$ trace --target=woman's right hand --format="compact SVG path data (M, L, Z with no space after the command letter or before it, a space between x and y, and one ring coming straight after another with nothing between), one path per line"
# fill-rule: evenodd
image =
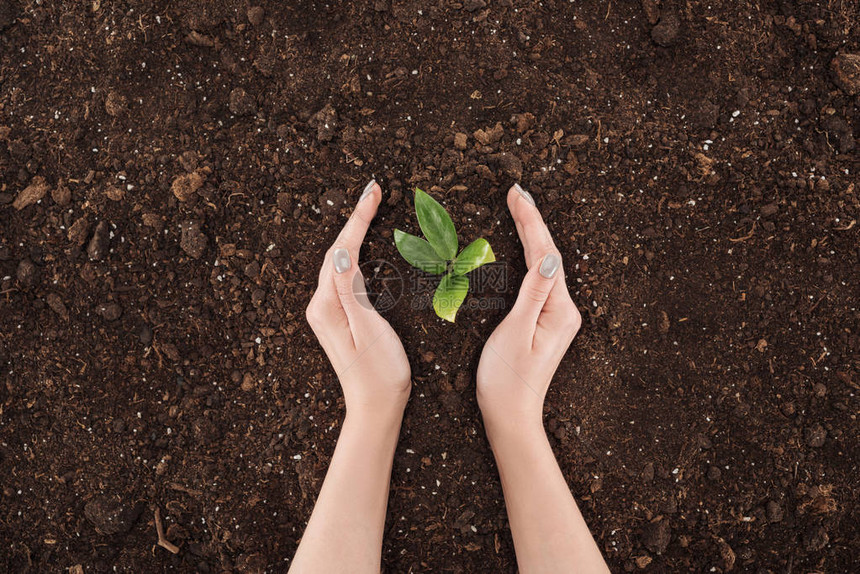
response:
M528 270L513 308L491 335L484 347L477 371L477 396L488 433L500 426L542 426L542 414L545 395L558 365L581 326L581 316L567 289L561 257L531 195L515 184L508 192L507 201L523 246Z
M359 268L359 251L371 221L375 216L382 197L381 187L372 180L366 187L351 216L325 257L319 276L318 286L306 310L307 320L332 364L342 386L347 413L371 419L392 415L399 422L410 394L411 384L411 372L408 360L400 339L385 319L379 315L367 299L363 277Z

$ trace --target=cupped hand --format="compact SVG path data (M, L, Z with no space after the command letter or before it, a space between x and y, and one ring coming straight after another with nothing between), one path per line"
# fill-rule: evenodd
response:
M372 180L365 189L355 209L332 246L327 252L319 276L318 286L306 310L306 318L334 368L343 390L347 413L356 413L374 416L402 412L409 397L411 386L411 371L402 343L388 322L380 316L367 299L364 280L358 265L360 247L381 200L381 187Z
M581 316L568 291L560 254L530 194L515 185L509 190L507 201L523 246L528 269L514 306L488 339L482 352L477 373L477 397L488 430L504 424L525 425L542 424L542 410L545 396L557 367L581 325Z

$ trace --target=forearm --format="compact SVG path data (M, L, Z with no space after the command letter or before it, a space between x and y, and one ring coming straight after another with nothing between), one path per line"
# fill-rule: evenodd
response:
M525 422L509 420L501 422L486 420L488 437L498 466L520 572L524 574L563 572L608 572L607 567L580 512L556 461L539 418Z
M348 412L320 493L290 570L295 573L340 572L379 574L381 561L381 548L393 458L403 413L380 416L353 414Z

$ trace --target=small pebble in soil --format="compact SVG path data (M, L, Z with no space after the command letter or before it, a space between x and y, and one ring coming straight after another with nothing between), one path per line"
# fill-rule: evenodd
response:
M810 427L807 427L804 432L805 441L808 447L817 448L824 446L827 434L827 432L821 424L816 423Z
M144 345L148 346L152 341L153 335L152 328L148 324L144 323L139 327L138 335L140 342Z
M718 467L714 466L710 466L707 472L707 479L714 481L718 481L721 477L721 471Z
M71 244L76 247L81 247L86 240L86 237L89 231L90 224L88 219L86 216L82 216L71 225L68 230L68 238Z
M284 192L279 192L277 196L276 202L279 209L285 213L290 213L292 206L292 202L293 200L291 194Z
M59 295L55 293L49 293L45 298L46 304L60 317L65 321L68 321L69 315L67 308Z
M680 19L677 13L673 10L665 10L658 23L652 28L651 35L652 40L657 44L664 47L670 47L676 43L679 35L680 25Z
M250 115L256 113L256 103L253 97L242 88L234 88L229 95L229 110L234 114L238 116Z
M259 6L250 6L247 11L247 17L249 22L254 26L259 26L263 23L265 15L265 11L263 7Z
M779 206L775 203L772 203L765 205L761 208L760 212L763 217L769 217L774 215L778 212Z
M497 122L492 128L484 129L479 129L474 132L473 136L481 145L488 146L494 145L500 141L504 134L504 129L501 123Z
M112 89L108 94L105 101L105 110L111 117L118 117L124 114L127 108L127 99L116 91Z
M107 302L99 305L96 310L97 314L103 317L107 321L114 321L120 318L122 314L122 308L117 302Z
M87 519L96 529L100 533L104 535L111 535L128 532L134 525L143 510L143 504L123 500L120 496L98 495L87 502L84 508L84 514Z
M643 529L641 539L644 546L650 551L657 554L662 554L668 547L671 537L671 527L668 519L664 518L646 524Z
M49 187L42 175L33 177L28 186L19 192L13 203L13 207L17 210L21 210L39 201L47 194Z
M833 115L825 115L821 121L821 127L825 130L836 145L835 145L840 153L847 153L853 151L856 146L855 140L852 129L844 119L835 114Z
M164 223L163 219L159 215L151 213L146 213L141 216L143 225L151 228L156 231L160 231L163 229Z
M766 505L766 515L768 522L773 523L778 523L782 521L784 516L784 511L781 505L773 500L769 500Z
M521 179L523 170L523 164L519 157L512 153L507 152L503 152L498 155L499 165L503 174L515 181L519 181Z
M190 173L194 172L197 168L199 163L199 158L196 152L189 150L184 152L179 156L178 161L180 165L186 172Z
M171 189L175 197L182 202L187 201L203 186L208 170L196 170L191 173L184 174L179 176L174 179L171 185Z
M317 129L317 139L321 142L326 142L330 141L334 138L338 124L337 113L331 104L326 104L323 108L314 114L308 121L309 126Z
M158 344L162 353L172 361L177 362L180 358L179 352L176 346L173 343L166 342Z
M458 371L455 377L454 382L454 389L459 392L463 392L468 389L471 383L471 379L470 375L466 372L462 371Z
M523 134L533 127L536 119L533 113L525 112L527 113L514 114L511 119L518 133Z
M847 95L854 95L860 93L860 54L844 53L836 55L831 62L831 69L833 72L835 82Z
M97 225L93 235L87 247L87 253L90 259L96 261L101 261L108 252L109 242L109 229L108 224L104 221L100 221Z
M34 263L29 259L24 259L19 262L16 271L16 278L23 289L30 289L37 283L39 274L38 270Z
M660 319L658 323L658 331L662 334L668 334L671 325L670 320L666 311L661 311L661 315Z
M259 288L253 290L251 295L252 303L255 307L259 307L265 302L266 296L266 290Z
M706 450L712 448L713 444L709 437L701 433L697 434L697 443L700 449Z
M719 118L720 109L718 104L711 101L706 97L693 101L686 109L686 115L692 125L699 129L709 129L715 126Z
M70 189L61 182L51 191L51 196L54 202L61 207L69 204L71 200L71 193Z
M651 462L647 462L644 466L641 474L641 478L643 482L648 483L653 482L655 475L655 465Z
M248 278L252 279L256 279L260 274L261 269L260 265L258 261L254 260L247 264L244 268L244 273Z
M670 497L664 504L661 511L666 514L673 514L677 513L678 509L678 505L676 500L674 497Z
M181 231L180 246L182 250L192 258L197 259L203 255L207 245L207 236L201 230L200 222L195 221L185 221L180 225Z

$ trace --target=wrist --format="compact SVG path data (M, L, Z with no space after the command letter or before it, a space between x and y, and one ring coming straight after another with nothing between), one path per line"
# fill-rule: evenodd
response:
M546 433L543 426L542 413L501 411L490 409L482 408L482 415L486 434L491 443L498 440L506 440L510 437L545 437Z
M411 380L398 377L389 379L375 378L367 376L341 378L340 383L344 393L344 400L347 413L352 413L362 418L372 418L381 417L385 418L402 417L411 393Z
M348 422L356 426L371 427L384 427L396 424L398 428L402 420L409 395L407 391L396 396L388 396L383 400L359 401L347 402L345 424Z
M364 411L347 410L341 431L341 437L348 436L359 437L360 442L370 448L393 448L398 441L402 420L402 413L396 413L374 414Z

